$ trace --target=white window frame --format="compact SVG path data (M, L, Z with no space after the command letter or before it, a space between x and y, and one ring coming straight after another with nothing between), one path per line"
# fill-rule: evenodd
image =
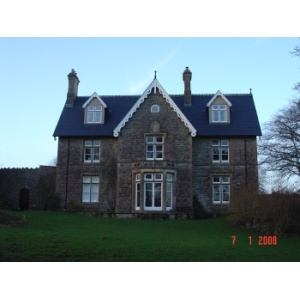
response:
M99 192L100 180L99 176L89 175L82 177L82 202L85 203L98 203L99 201Z
M168 211L172 210L174 198L174 178L175 174L171 172L164 173L162 172L142 172L140 173L136 173L133 175L134 183L134 206L136 211L140 211L141 207L146 211L163 211L165 205L165 210ZM156 208L154 203L155 197L155 187L160 187L160 206ZM151 206L146 206L146 200L147 192L150 192L151 200ZM164 189L164 183L167 186Z
M227 111L228 108L227 105L212 105L211 111L212 115L212 122L217 122L217 123L221 122L222 123L226 123L228 122Z
M84 162L87 163L98 163L100 162L101 148L101 141L99 140L85 140L84 143ZM91 158L88 158L89 157Z
M166 210L171 210L173 205L173 187L174 175L171 173L167 173L166 176Z
M144 210L159 211L161 211L163 207L163 173L145 173L144 176ZM157 195L157 191L160 191L160 206L155 206L155 196ZM147 192L150 192L150 196L151 206L147 206L147 202L146 195L147 197ZM159 186L160 190L156 190L156 186L157 187ZM147 187L151 186L151 187L147 189Z
M227 139L213 139L212 142L212 159L213 163L229 163L229 140ZM227 159L222 158L227 155ZM227 154L224 153L224 151L227 151ZM215 159L217 155L218 157L219 158Z
M140 210L141 200L141 174L139 173L135 175L135 210L139 211Z
M159 106L155 104L156 105L152 105L151 108L151 113L159 113L160 111L160 107Z
M101 105L89 105L91 106L87 106L86 115L86 123L90 124L97 123L102 123L102 112L103 110Z
M145 139L146 139L146 160L163 160L164 158L164 136L151 135L147 135Z
M221 176L213 176L212 181L212 198L213 204L229 204L230 202L230 176L227 176L223 175Z

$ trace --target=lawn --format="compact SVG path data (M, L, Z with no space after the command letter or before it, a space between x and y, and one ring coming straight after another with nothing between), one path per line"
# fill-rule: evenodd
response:
M19 215L26 219L26 223L17 227L0 227L0 261L50 261L65 262L77 261L94 262L98 261L107 262L145 262L149 261L162 262L218 262L227 261L231 262L262 261L300 261L300 237L285 237L269 238L271 245L259 245L259 236L248 231L232 227L228 225L225 218L221 218L198 220L157 220L119 219L91 217L60 212L45 212L27 211L25 212L14 212L14 215ZM236 237L234 246L232 236Z

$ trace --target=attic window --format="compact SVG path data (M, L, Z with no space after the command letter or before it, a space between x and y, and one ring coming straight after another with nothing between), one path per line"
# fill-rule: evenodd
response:
M227 105L212 105L212 122L227 122Z
M102 110L102 106L88 106L87 109L87 123L101 123Z
M160 107L157 105L152 105L151 108L151 113L159 113L160 111Z

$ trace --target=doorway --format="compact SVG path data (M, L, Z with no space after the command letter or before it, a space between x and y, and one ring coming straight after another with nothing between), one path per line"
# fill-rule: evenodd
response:
M30 190L26 188L24 188L20 190L20 209L23 210L28 210L29 208L29 202L30 194Z

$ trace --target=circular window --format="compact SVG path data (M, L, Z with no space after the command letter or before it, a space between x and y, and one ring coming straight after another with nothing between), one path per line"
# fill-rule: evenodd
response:
M158 105L154 105L152 106L151 107L151 113L156 113L160 112L160 107Z

